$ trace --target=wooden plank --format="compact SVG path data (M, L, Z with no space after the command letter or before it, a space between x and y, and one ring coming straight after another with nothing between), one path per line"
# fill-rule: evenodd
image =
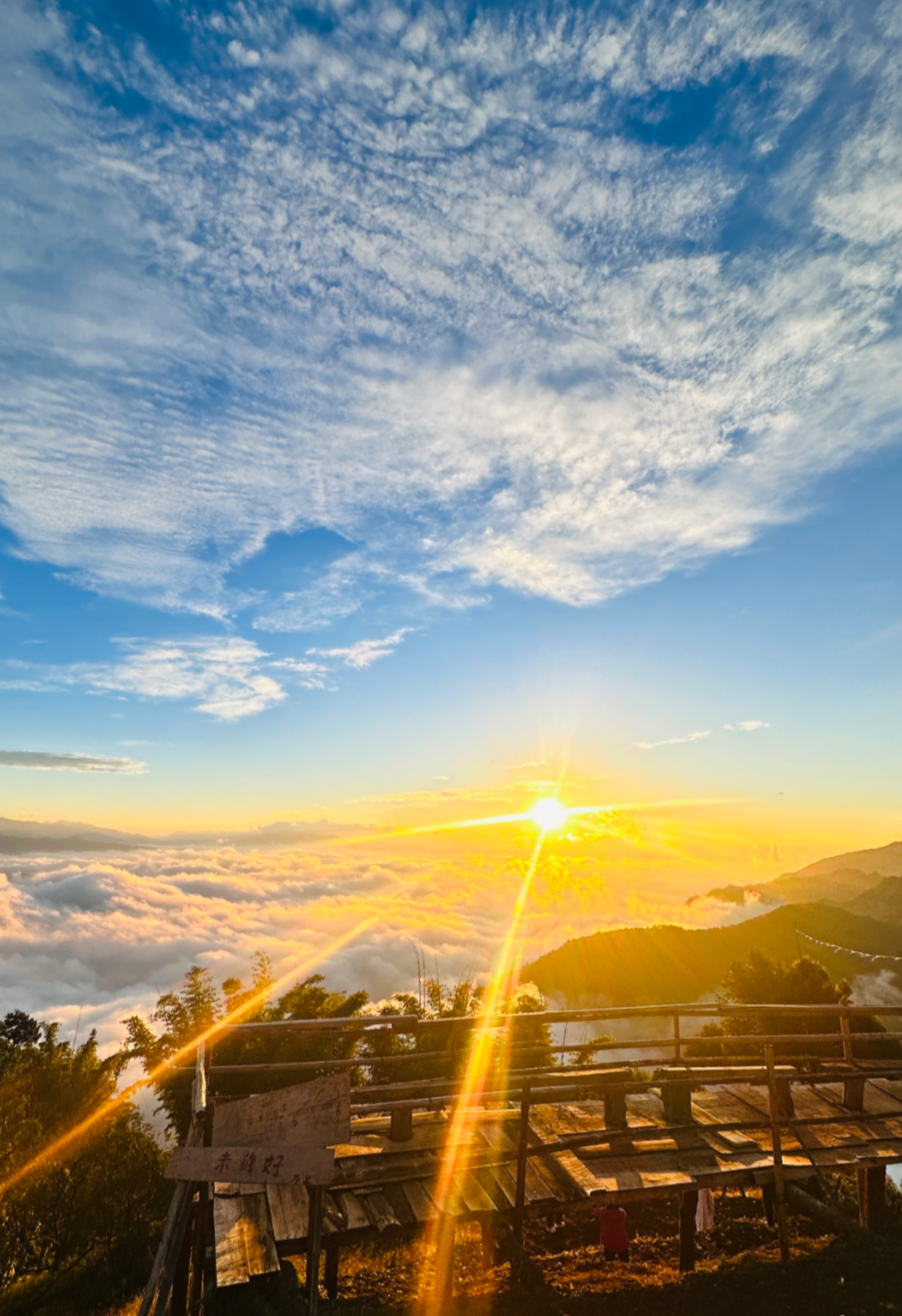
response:
M516 1196L516 1177L513 1167L508 1165L499 1165L492 1168L492 1172L501 1189L510 1202L511 1206L515 1206Z
M199 1182L214 1182L228 1177L231 1182L264 1185L271 1182L298 1184L309 1182L326 1183L333 1177L334 1153L330 1148L309 1146L304 1147L270 1144L265 1146L203 1147L180 1147L174 1151L164 1173L166 1178Z
M370 1228L370 1220L368 1215L353 1191L344 1191L335 1193L344 1214L347 1230L351 1231Z
M471 1172L464 1171L454 1176L455 1183L458 1188L463 1202L467 1210L472 1213L494 1212L494 1204L486 1191Z
M388 1228L400 1228L400 1222L383 1193L378 1192L361 1195L360 1200L372 1224L381 1232Z
M265 1192L252 1195L213 1198L216 1277L217 1288L247 1282L249 1277L279 1271L280 1265L270 1225Z
M280 1241L305 1239L308 1231L309 1215L309 1197L306 1187L271 1183L266 1185L266 1191L275 1238Z
M512 1127L508 1127L508 1122L503 1123L499 1121L498 1123L486 1123L478 1127L478 1133L491 1150L505 1156L509 1154L513 1157L516 1157L518 1142L518 1123L510 1122Z
M388 1184L383 1187L382 1192L388 1203L402 1226L409 1226L416 1223L416 1218L409 1205L400 1184Z
M526 1190L525 1202L530 1205L540 1202L563 1200L564 1196L557 1186L543 1176L534 1162L530 1159L526 1164L525 1180Z
M350 1079L348 1073L338 1073L320 1079L214 1106L213 1147L248 1146L258 1142L269 1144L328 1146L350 1141Z
M434 1204L422 1183L416 1179L400 1185L407 1201L417 1221L421 1223L425 1223L436 1218L438 1213Z
M472 1172L492 1202L496 1211L507 1211L514 1203L503 1190L495 1174L494 1170L490 1167L481 1167Z

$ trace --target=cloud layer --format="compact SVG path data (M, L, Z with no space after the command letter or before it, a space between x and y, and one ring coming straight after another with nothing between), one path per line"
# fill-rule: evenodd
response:
M748 543L766 526L805 510L815 480L898 436L897 312L902 263L899 7L880 3L863 22L849 6L774 5L757 0L691 7L646 2L625 7L508 12L344 4L299 17L287 6L247 4L215 16L180 5L144 35L72 24L54 7L9 6L0 106L6 128L4 240L7 440L0 456L4 519L25 549L105 593L218 615L244 610L257 627L290 630L350 614L362 598L390 587L421 601L463 603L493 584L582 604ZM328 526L357 545L342 565L272 599L234 589L228 572L263 547L270 533ZM195 683L198 706L227 717L273 702L277 677L246 667L238 692L185 652L154 656L155 680ZM114 680L148 683L132 653Z
M448 981L467 973L485 976L504 934L527 861L460 852L438 859L423 852L364 851L356 847L252 851L183 848L109 855L34 855L5 860L0 870L0 997L13 1006L73 1022L82 1006L107 1041L121 1034L119 1021L136 1007L149 1008L161 992L177 984L191 963L206 964L217 978L246 973L254 951L265 950L282 972L317 950L324 954L329 980L345 987L365 986L376 998L414 983L417 969L412 940L425 946ZM540 863L523 931L526 958L574 936L603 927L670 919L698 926L743 916L731 907L701 902L688 909L683 903L689 885L669 842L635 851L641 836L636 825L614 818L600 834L601 850L572 855L566 845L550 847ZM376 918L356 942L329 958L329 941Z

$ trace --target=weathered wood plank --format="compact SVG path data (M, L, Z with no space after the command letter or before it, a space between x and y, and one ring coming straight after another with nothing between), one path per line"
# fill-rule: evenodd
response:
M174 1151L164 1173L166 1178L199 1182L212 1182L224 1179L226 1174L232 1183L247 1183L264 1185L271 1182L302 1184L308 1182L327 1183L333 1176L334 1152L329 1148L311 1146L303 1147L284 1145L249 1146L245 1145L230 1147L180 1147Z
M400 1221L382 1192L374 1192L361 1197L362 1204L373 1225L381 1232L389 1228L400 1228Z
M293 1186L271 1183L266 1185L266 1191L275 1238L280 1241L305 1239L308 1231L309 1217L309 1198L307 1190L303 1185Z
M400 1184L387 1184L382 1190L383 1194L402 1226L409 1226L416 1223L416 1218L407 1200Z
M280 1264L270 1224L265 1192L252 1195L213 1198L216 1276L217 1287L224 1287L246 1282L252 1276L278 1271Z
M489 1212L494 1210L494 1204L485 1190L472 1173L465 1171L454 1176L455 1182L459 1190L463 1202L468 1212L475 1213Z
M370 1219L354 1192L350 1191L336 1192L337 1198L341 1206L346 1222L346 1227L348 1231L370 1228Z
M350 1141L350 1081L348 1073L338 1073L318 1080L216 1105L214 1114L213 1147L248 1146L258 1142L269 1144L328 1146Z
M420 1180L412 1180L401 1185L406 1199L418 1222L425 1223L436 1218L438 1213L434 1203Z

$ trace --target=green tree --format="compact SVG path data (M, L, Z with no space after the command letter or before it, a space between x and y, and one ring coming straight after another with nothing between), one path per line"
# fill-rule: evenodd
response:
M274 978L269 958L261 952L254 956L250 986L237 977L227 978L218 989L208 969L194 966L187 973L181 989L160 996L149 1022L135 1015L126 1021L131 1052L141 1059L147 1073L185 1050L187 1055L154 1083L161 1108L167 1113L169 1130L183 1143L190 1126L193 1073L191 1050L198 1037L235 1010L242 1010L238 1024L264 1024L297 1020L354 1017L367 1002L366 991L351 993L327 990L322 975L313 975L292 985L278 1000L270 999ZM357 1028L323 1035L297 1035L288 1030L246 1032L238 1028L213 1039L215 1062L222 1065L310 1065L298 1070L274 1069L270 1072L224 1073L217 1076L217 1095L237 1095L268 1090L322 1076L328 1070L320 1067L323 1061L353 1058L359 1035Z
M28 1281L58 1282L64 1277L90 1271L97 1294L107 1300L128 1295L142 1280L149 1248L166 1208L170 1190L163 1178L163 1155L137 1111L125 1103L67 1151L36 1166L34 1172L0 1196L0 1290ZM33 1159L58 1136L76 1126L112 1098L129 1054L121 1050L102 1060L93 1031L80 1047L59 1040L59 1025L41 1023L16 1010L0 1023L0 1181Z
M805 957L787 965L753 949L747 960L734 962L725 973L718 999L722 1005L837 1005L851 1002L851 988L845 980L833 981L822 965ZM759 1054L762 1048L752 1043L730 1042L731 1037L762 1035L787 1035L787 1042L775 1042L775 1052L785 1055L804 1053L813 1056L837 1055L837 1043L805 1041L807 1035L840 1032L839 1017L799 1013L770 1013L765 1016L751 1012L729 1015L722 1023L705 1025L700 1036L705 1040L689 1044L688 1055L720 1056ZM855 1041L855 1054L860 1058L899 1055L899 1044L879 1037L886 1030L874 1016L854 1016L851 1022L852 1031L860 1036Z

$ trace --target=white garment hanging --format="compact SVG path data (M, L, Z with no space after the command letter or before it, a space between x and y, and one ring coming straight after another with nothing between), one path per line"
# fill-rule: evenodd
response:
M695 1222L697 1231L708 1231L714 1228L715 1220L715 1205L713 1193L709 1188L699 1189L698 1201Z

